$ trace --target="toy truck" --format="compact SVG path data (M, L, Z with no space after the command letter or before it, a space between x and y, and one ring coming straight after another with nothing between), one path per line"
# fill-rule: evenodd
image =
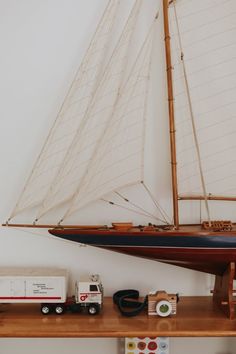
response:
M0 268L0 303L41 303L41 311L44 315L54 312L59 315L67 311L79 312L81 309L85 308L89 314L94 315L98 313L102 307L103 295L103 288L98 275L89 277L80 281L76 281L74 296L70 298L67 296L68 282L68 272L64 269L55 269L35 268L31 269L25 268Z
M166 291L161 290L163 291L159 291L152 293L151 292L148 296L148 315L158 315L162 317L166 317L170 315L175 315L176 313L178 299L178 295L176 294L167 294Z

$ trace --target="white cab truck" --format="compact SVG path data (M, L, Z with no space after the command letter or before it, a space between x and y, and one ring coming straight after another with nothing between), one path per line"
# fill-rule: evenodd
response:
M76 282L74 295L71 297L67 297L68 281L68 273L66 269L38 268L0 268L0 303L41 303L41 312L46 315L52 312L60 315L66 311L79 312L84 308L87 309L87 312L92 315L98 314L102 307L103 297L103 289L102 284L98 275L93 275Z

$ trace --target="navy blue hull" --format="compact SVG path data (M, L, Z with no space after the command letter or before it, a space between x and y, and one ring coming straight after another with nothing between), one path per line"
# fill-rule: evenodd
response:
M214 274L222 274L225 270L230 262L236 262L236 233L200 233L193 235L189 233L161 232L115 232L107 230L90 230L68 229L53 229L48 232L60 238L84 244L102 248L135 256L146 258L180 266L187 268L198 270Z
M236 248L236 236L231 236L227 237L223 235L211 236L170 236L166 234L155 236L145 235L139 235L135 236L131 235L113 235L105 233L101 234L93 233L95 234L73 233L65 233L61 234L53 230L49 232L52 234L71 241L96 246L110 246L112 247L117 246L150 247L168 247L181 248L185 247L190 248Z

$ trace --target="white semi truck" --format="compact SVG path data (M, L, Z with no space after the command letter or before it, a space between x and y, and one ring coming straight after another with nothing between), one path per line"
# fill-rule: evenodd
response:
M66 311L79 312L84 308L87 309L87 312L92 315L99 313L102 307L103 299L103 287L98 275L93 275L76 282L74 294L72 297L68 297L67 293L68 287L68 273L66 269L36 268L0 268L0 303L41 303L41 311L44 315L54 312L57 314L61 314Z

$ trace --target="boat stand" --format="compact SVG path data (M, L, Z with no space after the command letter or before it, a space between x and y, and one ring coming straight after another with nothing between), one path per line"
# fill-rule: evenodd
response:
M213 293L213 302L222 309L225 314L231 319L235 319L235 309L236 301L234 297L234 295L236 292L233 288L233 281L235 278L235 263L231 262L228 266L223 275L216 275L215 279L215 283Z

